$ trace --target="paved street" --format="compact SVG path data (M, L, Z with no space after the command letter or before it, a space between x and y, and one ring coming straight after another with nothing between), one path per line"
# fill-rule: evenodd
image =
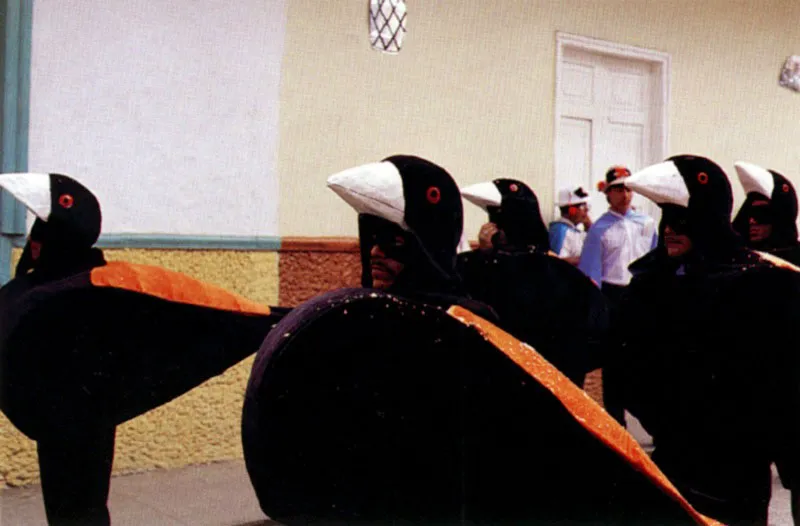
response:
M113 526L270 526L278 524L267 520L259 508L242 461L233 461L202 466L116 477L112 479L110 505ZM31 487L8 489L0 493L0 526L40 526L46 524L39 485ZM769 522L771 526L791 526L788 491L782 490L776 480Z

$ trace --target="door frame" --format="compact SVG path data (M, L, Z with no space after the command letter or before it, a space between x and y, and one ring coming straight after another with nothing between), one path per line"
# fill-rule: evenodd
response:
M669 54L664 52L557 31L556 36L556 63L555 82L554 143L553 182L554 180L553 203L557 202L558 195L559 133L558 133L562 108L560 95L562 84L562 66L565 48L572 48L595 54L600 54L623 59L630 59L650 63L655 67L659 85L654 89L662 106L652 113L659 121L653 131L658 135L651 138L651 146L654 150L653 155L659 160L665 159L669 151L669 122L671 58Z

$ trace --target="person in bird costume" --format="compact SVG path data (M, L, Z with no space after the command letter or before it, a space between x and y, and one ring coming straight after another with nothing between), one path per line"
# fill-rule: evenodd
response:
M110 519L107 505L116 426L177 397L254 353L271 328L288 310L265 306L176 272L153 266L106 262L101 250L93 247L101 231L101 208L94 194L81 183L64 174L0 174L0 186L22 201L36 218L18 264L15 277L0 289L0 409L23 434L36 441L46 514L50 525L109 525Z
M463 230L463 207L458 186L447 171L430 161L411 155L394 155L380 162L354 167L328 177L328 186L358 212L359 238L362 267L362 287L377 288L407 298L445 307L455 304L461 304L492 320L496 315L487 306L470 298L456 269L457 253Z
M744 239L749 248L768 252L796 265L800 264L800 244L798 240L797 220L798 208L797 196L793 185L784 175L772 170L767 170L755 164L744 162L736 162L735 167L740 182L746 193L746 200L740 208L733 222L733 228Z
M510 179L499 179L466 187L461 190L462 197L489 213L489 224L496 230L489 250L482 248L458 255L458 269L468 292L474 298L491 306L498 314L501 326L516 337L530 344L577 385L582 388L587 373L602 365L604 339L608 328L609 316L606 298L579 269L549 252L548 233L541 216L537 196L524 182Z
M747 249L731 226L732 192L727 176L719 166L705 157L681 154L628 176L626 186L657 203L662 210L658 247L629 267L634 276L621 304L608 368L614 372L614 387L625 408L638 418L654 440L653 460L697 510L726 524L766 525L771 486L771 464L776 463L783 485L791 490L795 524L798 520L800 483L800 354L796 350L800 323L800 269L776 257Z
M392 270L386 265L364 265L365 288L336 290L308 300L283 318L259 348L248 384L242 418L242 436L246 468L265 515L288 526L314 524L532 524L715 524L692 509L630 436L576 386L530 347L481 317L450 285L460 227L458 187L441 167L418 157L393 156L379 163L358 167L329 177L329 185L361 214L382 218L400 228L386 239L387 247L371 245L371 263L386 255L403 266ZM400 252L385 253L392 243Z

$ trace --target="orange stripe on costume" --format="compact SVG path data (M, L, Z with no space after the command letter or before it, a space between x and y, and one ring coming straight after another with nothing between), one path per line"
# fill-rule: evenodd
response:
M766 261L772 264L777 267L786 269L791 270L796 272L800 272L800 268L793 264L777 256L764 252L758 251L754 251L761 259Z
M94 286L117 288L148 295L175 302L232 311L255 314L270 315L270 308L216 286L208 284L183 274L159 267L121 262L111 262L104 266L94 268L91 272L91 281Z
M678 502L694 519L697 524L708 526L716 526L722 524L699 513L692 507L654 463L629 433L612 418L593 400L532 348L482 318L459 306L451 306L447 313L469 327L473 327L486 339L498 348L513 361L557 397L561 403L581 425L607 446L629 462L635 469L644 474L664 492Z

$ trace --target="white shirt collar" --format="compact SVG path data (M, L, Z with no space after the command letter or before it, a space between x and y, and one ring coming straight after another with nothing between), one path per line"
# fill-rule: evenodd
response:
M620 218L624 218L629 215L631 210L630 209L625 213L627 214L621 214L609 208L608 211L610 214L616 217Z

